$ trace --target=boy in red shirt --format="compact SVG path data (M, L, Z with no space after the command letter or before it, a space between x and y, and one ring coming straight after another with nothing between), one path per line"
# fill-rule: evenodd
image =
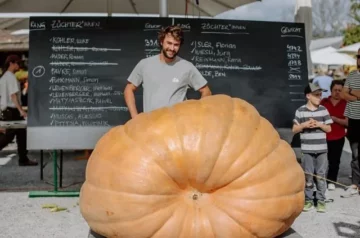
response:
M345 129L348 124L348 119L344 116L344 112L346 107L347 102L340 97L341 92L344 84L342 80L334 80L330 86L331 94L329 97L322 99L321 103L328 111L330 115L334 122L331 126L331 132L327 133L328 155L329 166L328 170L327 179L332 181L337 182L340 160L342 153L345 140L346 133ZM328 187L329 190L335 190L335 184L329 182Z

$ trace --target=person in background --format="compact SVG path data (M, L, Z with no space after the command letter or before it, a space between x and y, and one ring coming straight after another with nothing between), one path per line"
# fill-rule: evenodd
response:
M20 68L15 74L16 78L18 79L20 83L21 95L21 105L27 107L28 86L28 71L24 61L23 60L21 66L20 64Z
M310 83L305 89L304 93L307 99L307 103L296 110L295 115L294 122L292 130L294 134L300 133L302 158L301 161L303 169L305 173L306 184L305 185L305 202L303 211L310 211L314 206L313 200L314 198L314 178L313 173L323 178L326 176L326 172L328 167L326 133L331 132L331 125L333 122L326 108L320 104L321 100L321 95L325 90L320 87L316 84ZM326 212L325 196L326 188L326 181L323 179L316 179L317 190L316 194L317 202L317 212Z
M352 184L345 192L342 196L347 197L359 195L360 181L360 159L359 155L360 145L360 49L359 47L357 57L357 70L351 71L348 76L345 82L341 95L342 98L347 101L347 105L344 114L348 119L347 137L349 141L352 153L352 159L351 163L352 173Z
M187 88L192 87L195 91L199 91L202 98L211 94L207 81L192 63L178 56L180 48L184 40L183 32L180 26L170 26L160 31L158 39L159 45L161 49L160 54L141 60L135 67L128 78L128 83L124 91L124 97L132 119L138 114L135 102L135 92L139 86L143 85L143 104L144 112L148 112L156 109L173 105L186 100Z
M11 121L18 120L23 120L27 117L27 113L22 109L20 97L20 87L19 82L16 77L14 73L19 69L19 65L21 61L20 57L16 55L10 55L6 58L4 70L4 73L0 79L0 99L1 120ZM30 160L27 156L28 152L26 148L26 131L25 127L20 129L6 129L5 134L0 137L0 151L13 141L14 137L16 136L17 147L18 153L18 162L19 166L34 166L38 164L37 162Z
M345 141L346 132L346 128L348 124L348 119L344 115L345 108L347 102L340 97L342 90L344 84L342 80L334 80L330 86L331 94L328 98L324 98L321 103L328 111L331 117L334 122L331 126L331 132L327 133L328 157L329 166L328 170L327 179L332 181L337 182L337 180L339 169L340 161ZM335 183L328 182L328 190L335 190Z
M21 100L22 106L26 106L27 108L28 104L28 79L25 79L23 83L21 84L22 86L20 87L21 91Z
M334 72L335 74L334 70L328 70L327 76L328 75L330 77L334 77Z
M319 71L319 75L314 78L312 82L312 83L317 84L323 89L327 90L327 91L322 93L321 99L326 98L330 96L330 86L333 80L333 78L327 75L328 71L327 67L325 66L320 66Z

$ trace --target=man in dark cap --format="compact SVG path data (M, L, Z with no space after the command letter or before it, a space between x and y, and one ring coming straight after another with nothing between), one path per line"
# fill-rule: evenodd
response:
M27 117L27 113L22 109L20 97L21 96L20 87L18 80L16 79L15 72L19 70L19 63L21 62L21 58L16 55L9 55L6 59L5 64L3 70L3 74L0 80L0 120L12 121L17 120L23 120ZM0 137L0 150L1 150L14 140L15 135L16 137L17 145L19 161L18 161L20 166L34 166L38 164L37 162L31 160L27 157L26 140L26 131L25 127L20 129L7 129L4 134Z

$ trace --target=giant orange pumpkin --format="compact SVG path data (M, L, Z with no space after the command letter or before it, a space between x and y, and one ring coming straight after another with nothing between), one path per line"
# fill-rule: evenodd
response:
M266 237L274 237L286 231L301 212L304 204L304 175L292 149L285 141L281 140L278 133L266 119L262 118L254 107L245 101L223 95L216 95L197 100L189 100L171 107L141 114L124 125L113 128L99 140L88 162L86 173L86 180L81 189L80 200L81 213L93 231L107 237L146 238L152 237L163 238L204 238L221 237L225 238Z

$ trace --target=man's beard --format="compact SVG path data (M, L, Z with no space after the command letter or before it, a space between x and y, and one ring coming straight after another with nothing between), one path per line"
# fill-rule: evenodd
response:
M177 56L177 52L173 51L173 56L169 56L164 48L163 50L162 48L162 53L165 57L169 59L173 59Z

